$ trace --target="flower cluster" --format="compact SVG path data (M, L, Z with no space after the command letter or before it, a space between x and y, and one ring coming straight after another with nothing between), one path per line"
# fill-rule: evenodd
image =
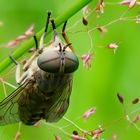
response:
M8 42L6 46L9 47L15 47L16 45L24 40L28 39L29 37L33 36L34 32L33 34L34 25L31 25L24 34L17 37L16 39L9 42Z

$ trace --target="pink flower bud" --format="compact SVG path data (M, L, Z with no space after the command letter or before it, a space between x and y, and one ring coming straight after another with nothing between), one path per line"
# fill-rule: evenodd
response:
M119 42L114 42L109 44L108 43L107 48L112 49L114 50L114 54L115 54L117 49L119 46L118 47Z
M83 64L88 68L92 67L91 66L91 64L90 63L92 58L91 58L93 54L91 53L87 53L89 54L85 54L81 56L82 61L83 59Z
M135 6L137 0L131 0L129 6L129 8L131 8Z
M28 36L22 35L18 37L15 39L17 42L20 42L28 38L26 37Z
M95 135L100 135L103 131L103 129L101 127L97 129L92 131L92 134Z
M25 35L29 37L33 35L34 33L33 34L34 25L31 25L27 30L25 33Z
M77 135L72 135L72 139L75 140L85 140L85 138Z
M19 43L33 35L33 30L34 26L32 25L25 33L25 34L19 36L14 40L11 41L7 43L7 47L14 47L18 44L16 43Z
M125 0L119 3L123 5L128 5L129 9L130 8L134 7L137 3L137 0Z
M8 47L12 47L16 46L17 42L18 41L13 40L9 42L8 42L6 46Z
M111 49L115 49L119 47L118 46L116 42L112 43L111 43L106 46Z
M85 112L84 112L83 116L86 120L87 119L93 114L96 112L96 107L93 107L91 108Z

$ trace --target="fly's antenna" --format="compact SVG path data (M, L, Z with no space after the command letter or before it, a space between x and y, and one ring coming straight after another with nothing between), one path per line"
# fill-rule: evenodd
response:
M66 48L70 46L72 43L70 43L66 45L63 47L63 52L64 52Z

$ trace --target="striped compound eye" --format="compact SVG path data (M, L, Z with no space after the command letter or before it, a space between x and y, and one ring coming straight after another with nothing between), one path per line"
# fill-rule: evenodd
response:
M71 73L77 70L77 69L79 65L79 61L77 57L73 52L69 51L62 51L54 50L52 51L45 51L41 54L40 54L38 58L37 63L40 69L42 69L44 71L51 73L61 73L63 72L64 74L67 73ZM62 68L63 71L61 71Z

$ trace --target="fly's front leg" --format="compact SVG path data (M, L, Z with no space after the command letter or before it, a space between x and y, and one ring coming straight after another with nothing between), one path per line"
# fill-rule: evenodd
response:
M40 39L40 43L38 47L38 43L37 38L34 34L34 38L36 49L33 54L30 58L25 64L23 68L23 70L27 70L28 69L30 65L33 61L43 50L44 39L46 36L47 32L50 19L51 13L52 12L48 12L46 23L45 29L43 34Z
M16 82L19 84L23 83L26 78L28 74L27 71L25 72L21 75L20 72L20 65L10 54L9 57L16 66L16 75L15 73L16 78Z
M40 39L40 43L39 48L42 49L43 49L44 39L46 36L47 32L50 19L51 13L49 10L46 22L46 24L44 32Z
M40 50L38 46L38 42L36 36L37 35L32 36L34 37L35 45L36 48L34 52L31 57L30 57L28 61L27 60L23 67L23 70L26 71L29 67L33 61L38 55L40 52Z
M56 47L61 45L60 44L61 41L56 30L56 25L55 27L54 19L52 19L51 22L54 33L53 40L53 42Z
M62 29L62 35L65 41L74 54L76 54L70 42L69 41L69 40L65 32L66 24L67 26L67 21L65 21L65 22Z

